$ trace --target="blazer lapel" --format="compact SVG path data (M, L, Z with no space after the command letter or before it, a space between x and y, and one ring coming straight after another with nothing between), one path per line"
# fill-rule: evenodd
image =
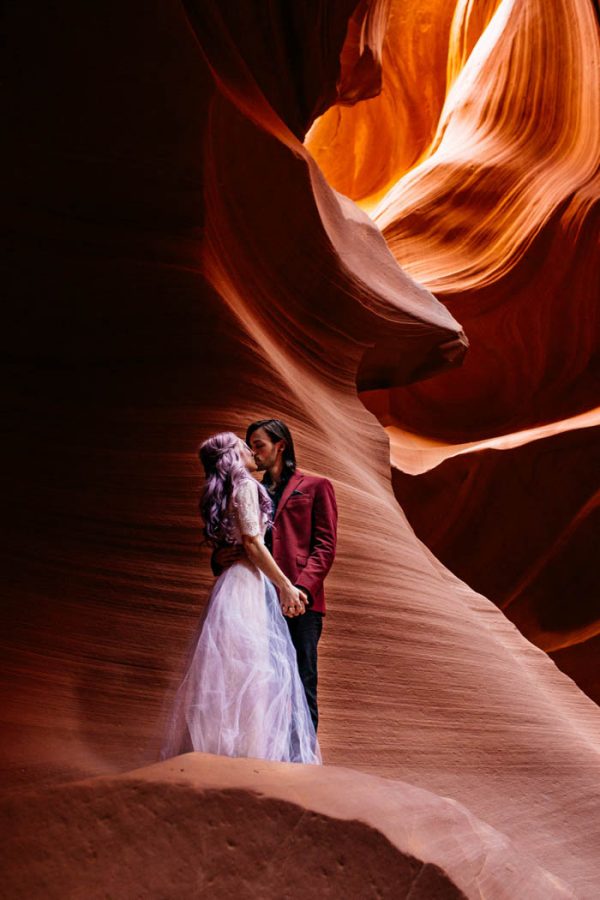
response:
M276 513L273 521L276 522L282 510L293 491L297 489L304 477L302 473L296 471L290 478L285 487L277 507Z

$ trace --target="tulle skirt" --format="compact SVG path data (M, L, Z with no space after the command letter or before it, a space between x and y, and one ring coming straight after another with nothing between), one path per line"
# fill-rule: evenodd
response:
M168 734L161 753L163 759L191 750L233 757L248 757L281 761L320 764L321 756L297 666L296 653L272 583L257 569L245 562L239 562L224 571L217 580L208 602L200 632L174 703Z

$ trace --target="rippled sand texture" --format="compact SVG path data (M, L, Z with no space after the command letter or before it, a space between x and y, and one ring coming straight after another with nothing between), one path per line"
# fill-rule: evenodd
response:
M339 56L345 57L345 102L361 88L355 67L363 65L371 93L377 84L383 27L375 6L356 11L354 2L305 6L198 3L159 2L151 8L141 2L97 7L66 2L32 14L14 4L10 12L7 68L13 88L6 122L12 153L10 185L13 277L3 328L11 379L4 428L7 539L2 542L6 593L0 637L5 664L2 685L2 774L15 790L85 775L120 772L154 761L164 716L211 582L196 511L200 473L195 450L205 435L274 411L291 424L302 466L334 479L340 507L339 555L328 583L330 603L321 655L322 749L327 762L401 780L454 801L534 863L541 878L582 897L598 894L599 710L487 600L450 573L415 536L393 494L388 435L356 393L399 388L417 411L426 402L403 386L426 375L446 385L443 369L461 364L466 344L460 321L398 266L379 231L360 208L332 190L301 139L313 120L338 97ZM360 22L367 13L369 58L361 62ZM462 417L446 411L447 422L460 433ZM352 45L343 49L349 17L353 16Z
M501 606L529 638L556 655L557 662L596 700L600 700L596 658L600 625L600 585L593 547L598 530L599 485L594 451L598 444L598 300L600 296L600 50L597 18L590 0L483 2L393 3L382 51L383 89L379 97L351 108L333 107L312 128L307 142L332 184L369 210L401 266L440 297L464 327L472 346L462 368L417 385L362 395L367 404L389 428L397 495L421 539L454 571ZM584 428L578 435L552 436ZM483 455L488 439L497 443Z

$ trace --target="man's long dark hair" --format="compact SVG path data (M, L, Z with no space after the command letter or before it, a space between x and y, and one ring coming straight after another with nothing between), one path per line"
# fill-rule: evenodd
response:
M273 442L285 441L285 448L283 454L283 462L287 476L291 475L296 469L296 462L295 451L292 436L288 428L283 421L273 418L253 422L248 427L246 434L246 443L250 444L250 439L253 433L260 428L264 429Z

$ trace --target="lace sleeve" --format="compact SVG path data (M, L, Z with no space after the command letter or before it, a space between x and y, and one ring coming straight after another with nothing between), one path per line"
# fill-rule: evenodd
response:
M241 535L255 536L261 534L260 523L260 514L258 500L258 485L252 481L248 480L243 482L238 488L233 499L233 504Z

